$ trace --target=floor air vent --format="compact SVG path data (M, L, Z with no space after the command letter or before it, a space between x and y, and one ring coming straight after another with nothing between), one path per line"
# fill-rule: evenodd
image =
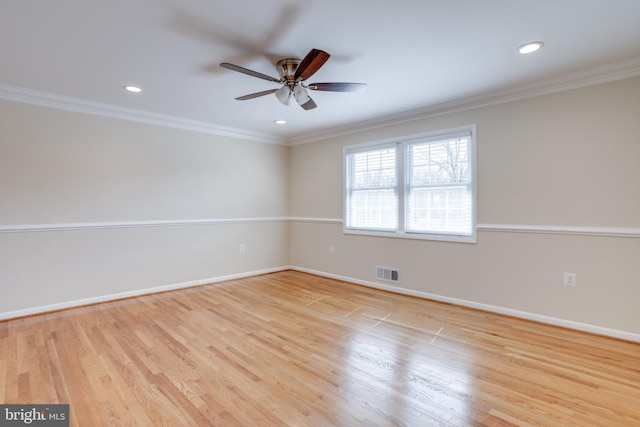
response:
M399 270L386 267L376 266L376 279L398 283L399 281Z

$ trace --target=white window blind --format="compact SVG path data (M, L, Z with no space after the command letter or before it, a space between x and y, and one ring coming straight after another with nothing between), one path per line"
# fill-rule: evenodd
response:
M346 153L346 223L348 228L355 229L395 231L398 226L398 186L396 156L396 144L363 151L352 151Z
M473 223L473 192L471 175L470 132L459 135L452 135L431 140L409 143L405 144L405 168L406 172L405 191L405 231L411 233L422 233L471 235Z

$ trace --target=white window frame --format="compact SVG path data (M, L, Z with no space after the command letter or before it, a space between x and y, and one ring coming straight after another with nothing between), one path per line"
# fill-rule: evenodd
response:
M471 243L477 243L477 213L476 209L477 201L476 156L476 125L468 126L418 134L410 135L404 137L368 143L347 146L343 147L343 233L348 234L371 236L429 240ZM406 184L405 169L405 151L407 146L416 143L434 141L463 134L470 134L469 153L472 198L471 205L471 234L443 233L421 233L405 231L405 188ZM347 190L347 156L354 153L372 151L391 146L396 146L397 213L398 225L396 230L384 231L359 228L349 228L348 221Z

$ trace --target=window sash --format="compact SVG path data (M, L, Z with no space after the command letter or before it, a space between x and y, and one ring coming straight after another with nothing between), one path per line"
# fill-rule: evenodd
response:
M365 150L354 150L347 152L346 157L346 224L347 228L354 229L385 231L395 231L398 227L398 213L397 209L398 197L397 153L396 146L387 144L382 146L369 147Z
M473 192L471 150L471 133L463 133L455 135L449 135L411 142L405 144L405 159L406 171L404 191L405 195L404 215L405 221L405 232L412 233L445 234L471 236L473 232Z

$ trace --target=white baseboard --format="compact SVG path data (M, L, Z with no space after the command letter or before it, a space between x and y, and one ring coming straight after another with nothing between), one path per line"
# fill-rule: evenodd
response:
M433 300L495 313L533 321L599 335L640 343L640 334L618 330L547 316L496 306L465 300L454 298L388 285L338 275L315 270L296 266L289 267L293 270L353 283L369 287L406 295Z
M0 321L36 315L56 311L118 300L152 294L216 283L286 270L292 269L290 266L283 266L274 268L230 275L167 285L124 292L59 303L0 313Z
M292 265L210 278L131 291L36 307L0 313L0 321L36 315L56 311L146 295L216 283L287 270L294 270L383 290L392 292L481 310L510 316L594 334L640 343L640 334L623 331L562 319L496 306L454 298L358 279Z

